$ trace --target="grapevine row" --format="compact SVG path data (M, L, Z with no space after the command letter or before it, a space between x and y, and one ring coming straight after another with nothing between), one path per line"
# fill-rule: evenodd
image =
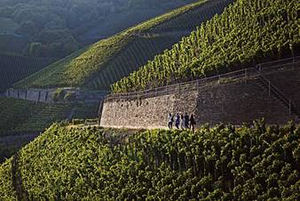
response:
M171 50L166 51L162 54L158 55L152 60L138 70L132 73L127 77L112 85L111 88L114 93L134 91L195 79L226 72L234 70L267 60L277 59L288 56L294 56L299 45L300 41L297 25L297 19L299 18L297 10L297 0L291 0L287 1L281 0L253 0L255 1L238 0L234 4L227 7L221 15L217 15L205 23L202 23L189 37L183 37L181 41L173 46Z
M282 127L276 126L266 126L263 121L255 121L252 127L244 126L237 128L230 125L219 125L211 128L204 126L195 133L191 133L187 131L168 131L162 130L144 131L128 136L122 131L91 128L81 129L70 129L62 125L55 124L35 140L20 151L18 165L24 186L30 200L94 200L98 198L105 200L235 200L299 200L300 196L300 145L300 128L291 123ZM10 173L10 159L0 167L0 197L15 199L16 194L12 184Z

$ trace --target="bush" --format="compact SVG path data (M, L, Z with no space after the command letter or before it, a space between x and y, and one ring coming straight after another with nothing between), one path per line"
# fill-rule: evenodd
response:
M67 101L75 101L76 100L76 96L75 92L67 92L64 96L64 100Z
M63 89L61 88L57 88L54 93L53 96L53 101L56 102L62 100L64 97L64 93L65 93Z

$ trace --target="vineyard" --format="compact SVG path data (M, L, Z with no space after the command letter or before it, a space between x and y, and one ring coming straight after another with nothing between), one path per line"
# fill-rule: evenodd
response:
M210 20L200 26L187 37L183 37L181 41L173 46L171 50L167 50L162 54L158 55L152 60L138 70L132 73L127 77L112 85L112 91L116 93L142 90L179 82L191 80L231 71L246 67L260 62L292 56L299 54L300 38L298 25L299 19L299 4L297 0L256 0L252 1L244 0L237 0L234 4L227 7L221 15L216 15Z
M60 104L52 105L31 102L27 101L8 98L0 98L0 106L1 110L0 117L0 135L7 135L11 133L30 132L42 131L51 124L55 121L59 121L64 120L72 109L71 105Z
M71 55L55 63L15 84L15 87L34 87L38 88L49 87L82 86L92 89L108 89L111 84L130 74L140 66L145 64L148 60L153 59L155 55L162 53L165 49L170 48L175 43L179 41L181 37L190 33L191 31L196 29L196 26L209 19L215 14L223 11L224 7L228 5L232 0L221 1L219 0L201 0L196 2L172 11L159 17L154 18L106 39L102 40Z
M300 194L300 128L291 123L282 127L276 126L266 126L263 121L255 121L253 127L244 126L237 128L230 125L219 125L211 128L204 126L195 133L187 131L168 131L164 130L142 131L129 135L126 131L106 130L93 128L79 129L69 129L62 125L54 124L42 135L22 149L19 153L0 166L0 197L5 200L168 200L289 200L300 200Z
M0 92L3 91L8 88L14 83L22 79L31 74L40 70L44 67L48 65L52 62L52 59L32 58L21 56L0 54Z
M42 131L46 128L50 126L54 122L58 122L67 119L72 113L72 118L94 118L97 116L98 104L87 105L79 103L77 104L72 104L68 103L64 104L52 104L36 103L28 101L21 100L9 98L0 98L0 136L13 135L19 133L32 133Z

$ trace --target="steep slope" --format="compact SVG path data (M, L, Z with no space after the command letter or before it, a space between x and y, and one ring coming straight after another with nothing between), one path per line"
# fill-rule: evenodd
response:
M112 86L112 89L114 93L132 91L166 85L172 83L180 82L226 72L245 67L260 62L300 54L299 13L300 3L296 0L237 0L234 4L225 9L221 15L217 15L206 23L202 23L200 27L189 36L182 39L179 43L174 45L171 50L167 51L160 55L156 56L154 60L150 61L128 77L123 79Z
M34 133L42 131L46 128L50 126L54 122L58 122L67 119L72 113L74 118L96 118L97 116L98 104L90 105L65 103L53 104L36 103L28 101L2 97L0 100L0 136L9 136L19 134L23 134Z
M45 104L26 101L8 98L0 98L0 107L1 111L0 116L0 135L11 135L15 133L29 133L43 131L47 127L53 123L53 121L61 121L67 118L68 115L72 109L72 106L63 104L49 105Z
M255 123L252 128L244 126L239 128L221 125L211 128L203 128L195 133L191 133L187 131L169 131L159 130L139 132L127 138L124 131L93 129L72 129L59 125L53 125L46 132L24 148L20 152L0 166L0 199L9 200L225 200L234 200L238 201L253 200L300 200L300 145L300 128L291 124L280 128L276 126L267 127L262 123Z
M87 44L90 44L105 37L110 36L118 32L135 24L159 15L172 9L197 1L195 0L172 0L174 1L165 0L87 0L83 1L73 0L0 0L0 53L7 52L40 57L53 57L60 58L64 57ZM140 15L141 11L144 15Z
M222 12L225 6L229 4L232 0L202 0L193 3L151 20L126 30L112 37L102 40L71 55L66 58L51 65L39 72L15 84L15 87L51 87L74 86L78 86L96 89L108 89L110 84L120 79L144 64L156 55L180 40L181 37L190 33L198 24L211 18L214 14Z
M27 57L16 55L0 54L0 92L12 86L12 84L40 70L44 67L50 64L53 60L54 59L40 58L35 58Z

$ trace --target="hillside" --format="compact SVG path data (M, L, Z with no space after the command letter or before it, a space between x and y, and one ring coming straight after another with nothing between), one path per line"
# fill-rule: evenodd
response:
M127 77L111 86L113 92L117 93L147 89L174 83L191 80L235 70L261 62L300 54L299 13L299 9L300 3L296 0L237 0L234 4L227 7L221 15L217 15L207 22L202 24L189 36L182 39L179 43L174 45L171 50L166 51L162 54L158 55L152 60L138 70L132 73Z
M155 55L170 47L175 43L179 41L181 37L188 34L193 30L202 22L207 20L217 13L221 13L225 6L229 4L231 0L222 1L218 0L201 0L196 2L172 11L168 13L135 26L111 37L100 41L73 54L59 61L15 84L15 87L35 87L39 88L48 87L78 86L93 89L108 89L111 84L125 76L147 62L149 59L153 59Z
M0 98L0 163L4 162L4 159L12 156L16 152L25 144L29 143L31 141L53 123L72 119L76 122L76 119L87 119L86 121L97 117L98 109L98 104L70 103L63 103L49 104L39 103L9 98Z
M40 58L34 58L16 55L0 54L0 92L12 86L12 84L40 70L44 67L50 64L53 60L54 59Z
M300 146L299 127L289 124L283 127L273 126L265 126L263 122L256 122L252 128L244 126L239 128L221 125L212 128L204 127L194 134L187 131L167 131L163 130L143 131L128 136L124 131L98 129L94 128L80 129L72 129L56 124L50 127L47 131L0 166L0 198L7 200L166 200L288 200L300 200Z
M43 131L47 127L53 123L53 121L61 121L67 118L72 109L72 105L65 105L61 104L55 105L49 105L40 103L36 103L28 101L20 100L9 98L0 98L0 111L1 109L0 118L0 135L11 135L14 133L26 133Z
M174 0L172 1L164 0L87 0L83 1L73 0L0 0L0 53L9 53L40 57L51 57L62 58L84 46L92 43L100 39L110 36L138 23L164 13L168 11L195 1L196 0Z
M38 103L10 98L6 98L2 97L0 100L0 136L8 136L26 133L34 133L42 131L46 128L50 126L54 122L58 122L66 119L70 117L75 118L97 118L98 104L90 106L81 104L62 103L54 104L50 104Z

